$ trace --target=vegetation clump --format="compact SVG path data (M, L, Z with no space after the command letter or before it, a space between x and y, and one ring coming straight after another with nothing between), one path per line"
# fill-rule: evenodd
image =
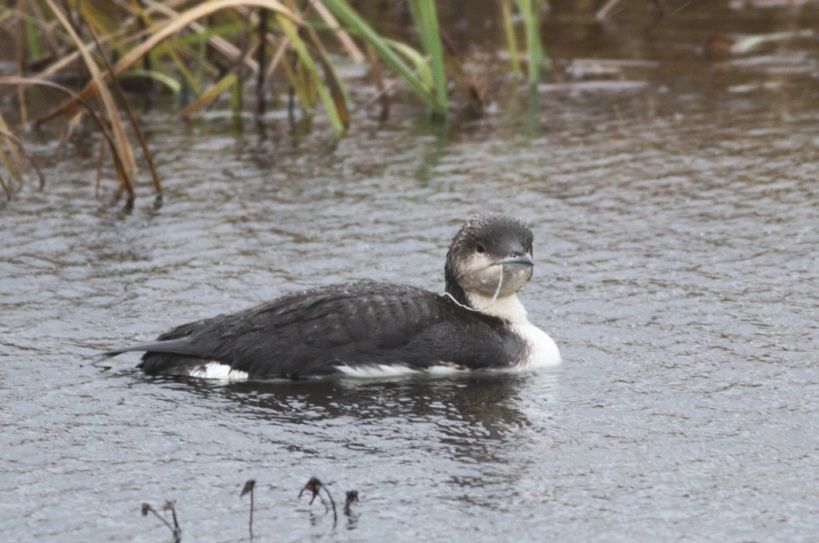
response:
M109 158L119 181L119 192L132 205L137 162L131 139L136 140L151 174L156 195L161 196L161 183L131 101L145 93L126 93L127 88L163 90L178 96L191 96L176 114L181 120L192 117L227 94L236 115L245 110L245 95L255 94L253 112L261 117L271 104L286 104L291 122L297 106L308 115L320 108L337 136L343 135L350 122L351 98L338 66L351 61L368 68L384 118L389 112L389 92L401 84L439 120L447 117L457 88L466 89L465 100L480 108L483 92L466 74L438 16L435 0L409 0L406 5L413 28L403 39L386 35L345 0L19 0L0 8L0 27L12 41L17 74L0 74L0 92L14 96L19 125L36 127L61 118L70 130L89 118L102 136L98 162L101 167ZM544 0L496 0L514 73L522 76L525 63L530 82L538 82L547 64L538 30ZM6 175L0 176L0 186L9 199L28 170L24 145L0 113L0 162Z

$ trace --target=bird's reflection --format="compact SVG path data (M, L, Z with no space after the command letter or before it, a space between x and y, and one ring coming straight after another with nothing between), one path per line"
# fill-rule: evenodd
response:
M310 381L249 382L227 384L195 379L174 382L206 400L230 400L228 408L233 416L273 422L279 425L319 424L330 419L348 418L360 425L380 424L385 420L397 421L402 425L433 424L437 440L458 456L465 454L481 461L491 460L499 442L514 440L522 428L530 427L530 421L521 409L526 402L521 399L521 391L532 378L533 374L474 373L444 378L409 378L387 381L369 381L345 379L331 379ZM546 384L537 393L546 395L557 386L557 373L537 375L539 382Z

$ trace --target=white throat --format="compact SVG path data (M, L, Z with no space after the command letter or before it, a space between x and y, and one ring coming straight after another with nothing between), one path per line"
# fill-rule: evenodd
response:
M512 331L521 337L527 345L527 352L524 358L518 361L518 367L527 368L554 366L560 364L561 358L558 347L548 334L529 322L526 311L516 294L495 299L477 294L466 294L473 308L481 313L503 319L509 323Z
M496 298L488 297L475 293L466 293L470 304L476 311L484 314L503 319L513 324L528 324L527 313L516 293L510 295L502 298Z

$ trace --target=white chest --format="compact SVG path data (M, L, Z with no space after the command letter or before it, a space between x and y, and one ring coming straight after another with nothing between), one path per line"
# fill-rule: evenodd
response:
M550 336L529 322L526 311L516 294L507 297L494 300L480 296L470 295L470 301L475 308L483 313L501 318L509 322L512 330L520 336L527 344L527 355L524 360L519 362L519 367L524 368L546 367L560 364L561 360L558 348Z
M558 347L549 335L529 322L523 323L512 324L512 328L517 334L521 336L528 346L527 357L519 363L519 366L523 368L533 368L554 366L560 364L561 359Z

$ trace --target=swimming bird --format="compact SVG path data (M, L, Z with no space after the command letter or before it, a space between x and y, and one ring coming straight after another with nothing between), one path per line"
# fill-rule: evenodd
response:
M139 367L147 374L179 375L233 380L290 378L294 379L339 374L363 377L443 370L508 369L555 365L560 363L559 349L549 336L531 323L517 293L533 276L533 233L523 222L500 214L477 215L465 223L453 237L445 261L445 291L441 294L406 285L367 281L321 287L289 294L247 310L184 324L162 334L154 341L101 353L101 360L130 351L144 351Z

